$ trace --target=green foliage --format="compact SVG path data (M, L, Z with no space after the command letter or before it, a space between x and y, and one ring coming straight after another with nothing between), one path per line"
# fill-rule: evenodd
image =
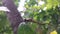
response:
M41 28L41 29L43 32L43 34L51 34L49 33L53 31L54 30L58 30L56 31L60 34L60 30L59 32L60 28L59 28L60 26L59 25L60 23L58 25L58 18L60 15L60 7L58 7L60 4L60 0L42 0L45 1L45 4L44 4L40 6L39 7L38 3L39 1L41 0L37 0L38 1L37 3L36 0L32 0L29 1L29 2L26 0L25 7L26 9L25 13L24 18L31 18L41 23L46 24L44 25L40 25L35 23L29 22L20 26L19 26L18 30L18 34L41 34L37 32L41 32L41 31L37 31L38 25L40 28L38 30ZM13 34L9 23L7 19L7 17L5 13L5 12L0 11L0 34ZM18 5L18 0L15 0L15 4ZM45 6L46 8L44 11ZM32 24L31 25L31 23L32 23ZM58 26L59 26L59 27L58 27Z
M21 25L18 30L18 34L35 34L35 32L27 25Z
M12 31L10 26L7 20L7 18L5 12L1 11L0 12L0 34L5 34L3 33L7 34L11 34L11 30Z
M36 0L30 0L29 2L26 0L26 4L30 5L28 6L32 6L36 4L37 4Z
M28 18L33 18L35 20L39 22L44 23L45 25L42 25L41 27L44 27L42 28L43 32L46 32L44 34L47 33L48 30L49 30L49 27L53 30L54 29L57 27L57 24L58 24L58 16L60 16L59 14L60 14L60 12L59 12L59 7L58 6L59 5L59 1L58 0L46 0L44 5L38 6L36 2L34 5L33 3L31 4L32 6L29 6L28 2L25 6L27 9L25 13L25 16L26 16L25 18L28 17ZM46 10L43 10L46 7ZM54 27L51 27L51 25ZM51 24L49 25L49 24ZM33 4L33 5L32 4ZM44 30L43 29L44 29Z

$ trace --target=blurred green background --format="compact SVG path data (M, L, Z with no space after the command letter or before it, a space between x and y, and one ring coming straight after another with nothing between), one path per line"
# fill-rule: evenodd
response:
M25 10L23 18L31 18L39 22L44 24L45 25L40 25L35 23L29 22L25 24L23 24L20 26L19 26L18 30L18 34L60 34L60 0L26 0L24 7L26 8L26 12ZM7 19L6 13L4 11L0 11L0 34L13 34L13 32L11 28L8 20ZM18 7L18 2L20 1L16 0L14 1L17 7ZM2 3L0 0L0 5L1 7Z

